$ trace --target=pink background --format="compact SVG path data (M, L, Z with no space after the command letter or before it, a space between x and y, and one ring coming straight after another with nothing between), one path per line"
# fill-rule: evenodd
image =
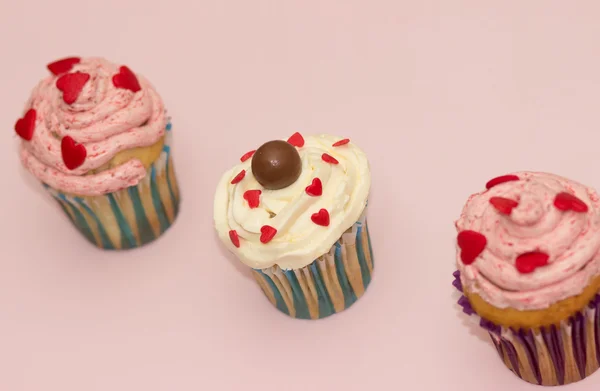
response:
M62 0L26 2L3 0L0 6L1 59L0 64L0 142L4 145L0 271L0 389L9 391L232 390L478 390L534 389L507 371L483 332L467 327L453 296L454 221L469 193L482 189L487 179L509 171L525 169L555 172L600 189L599 154L600 29L598 1L354 1L106 0L102 1ZM97 251L83 240L53 203L40 192L18 162L13 126L33 85L46 74L45 63L67 55L102 55L147 76L161 93L174 119L174 155L184 198L181 217L164 237L143 249L119 253ZM369 153L373 175L370 220L376 263L374 279L365 296L348 312L314 323L290 319L275 310L243 270L224 253L212 230L212 200L217 178L245 152L270 139L286 137L297 130L307 134L323 132L350 137ZM569 389L582 390L600 386L599 373Z

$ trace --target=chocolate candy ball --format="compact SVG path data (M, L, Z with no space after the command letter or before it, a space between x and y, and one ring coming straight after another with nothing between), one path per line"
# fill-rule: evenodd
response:
M302 168L302 163L298 152L295 147L285 141L279 140L275 140L266 143L259 147L253 156L251 164L252 172L257 181L266 189L273 190L277 190L287 187L295 182L300 175Z

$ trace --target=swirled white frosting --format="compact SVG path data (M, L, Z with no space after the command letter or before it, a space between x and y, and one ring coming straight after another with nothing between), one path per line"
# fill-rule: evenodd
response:
M251 173L251 158L232 168L224 174L217 187L214 205L214 223L219 236L228 249L237 255L242 262L255 269L262 269L277 265L283 269L297 269L305 266L329 251L334 244L360 217L366 205L371 183L369 163L363 151L352 143L339 146L332 146L341 138L329 135L305 136L305 144L297 149L302 160L302 171L298 179L290 186L277 190L267 190L260 185ZM248 190L261 190L258 208L251 208L243 195ZM331 218L328 226L316 225L310 217L325 208ZM273 239L267 243L260 242L261 228L266 225L276 228L277 232ZM319 178L322 183L322 196L310 196L305 189L312 183L314 178ZM321 159L324 153L334 157L340 164L332 164ZM230 231L235 231L239 238L239 248L231 242ZM230 183L243 169L247 173L239 183Z

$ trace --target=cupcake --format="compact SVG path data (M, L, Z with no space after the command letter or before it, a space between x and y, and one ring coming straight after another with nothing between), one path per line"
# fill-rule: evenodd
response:
M21 117L15 124L15 131L21 139L20 156L24 167L39 180L79 231L92 243L103 249L125 249L138 247L159 237L173 222L179 210L179 192L170 151L171 125L160 97L148 81L125 66L117 65L100 58L78 58L72 57L53 62L47 66L51 74L35 87Z
M503 362L517 376L530 383L548 386L569 384L580 380L597 370L600 362L600 318L598 292L600 285L600 201L595 191L576 182L551 174L528 172L520 172L492 179L487 184L487 190L470 196L457 223L457 255L454 286L462 293L459 303L467 314L488 332Z
M349 140L327 135L304 137L297 132L286 141L280 140L271 141L243 155L239 163L223 175L216 190L214 206L214 221L218 235L227 248L252 270L253 275L266 296L277 309L294 318L311 319L322 318L344 310L362 296L370 282L373 269L373 259L365 215L370 186L370 169L365 153Z

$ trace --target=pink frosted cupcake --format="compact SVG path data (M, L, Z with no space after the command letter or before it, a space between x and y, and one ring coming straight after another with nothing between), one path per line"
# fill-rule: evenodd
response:
M457 241L455 286L462 294L459 303L467 314L489 333L505 365L519 377L530 383L549 386L569 384L581 380L597 370L600 363L600 314L598 295L600 283L600 199L594 190L578 183L552 174L529 172L520 172L495 178L488 182L485 190L470 196L455 226L458 232Z
M15 131L21 137L20 154L23 166L39 180L58 203L75 226L89 241L101 248L110 249L122 249L138 247L159 237L174 221L179 209L179 193L170 150L171 128L162 100L148 81L125 66L116 65L100 58L73 58L59 60L48 65L50 75L39 83L33 91L20 119L15 123Z

